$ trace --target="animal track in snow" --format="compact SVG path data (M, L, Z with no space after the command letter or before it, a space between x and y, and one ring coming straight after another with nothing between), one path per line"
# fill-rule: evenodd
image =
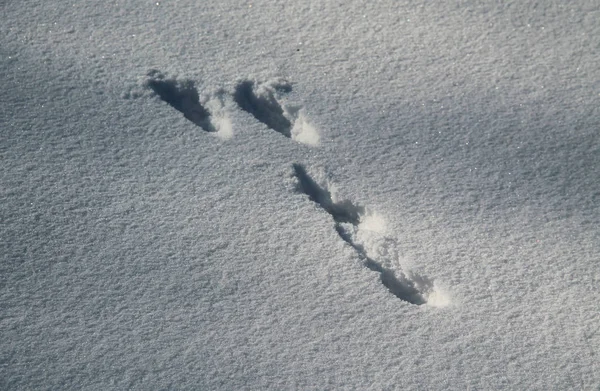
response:
M365 207L356 205L348 200L337 201L327 186L322 186L310 176L302 165L293 164L294 175L297 180L297 190L307 195L314 202L330 214L335 222L335 228L340 237L355 250L368 269L379 273L381 282L392 294L401 299L412 304L421 305L427 303L434 306L443 306L448 304L448 299L440 292L436 291L432 280L428 278L409 271L404 272L399 264L398 242L385 234L385 222L379 216L366 213Z
M258 120L273 130L298 142L314 146L319 144L319 134L313 126L308 123L301 107L283 105L280 101L284 95L292 91L292 87L290 83L282 79L275 79L265 82L259 82L252 80L243 80L236 85L233 96L235 101L241 109L252 115Z
M225 112L224 92L220 91L210 96L205 96L201 103L201 100L193 80L178 80L174 78L166 78L164 74L156 70L153 70L148 73L148 77L144 84L151 89L164 101L174 108L182 113L184 117L207 132L217 132L222 138L229 138L232 134L232 128L231 123Z

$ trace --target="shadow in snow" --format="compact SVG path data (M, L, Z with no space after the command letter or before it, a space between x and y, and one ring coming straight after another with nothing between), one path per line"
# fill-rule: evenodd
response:
M263 123L275 131L291 139L291 132L292 124L284 115L284 111L281 105L275 97L275 92L291 92L291 85L287 84L281 84L273 86L263 84L256 85L255 81L246 80L237 84L233 98L240 108L252 115L259 121Z
M353 247L368 269L379 273L381 282L392 294L401 299L412 304L421 305L426 303L426 299L416 286L418 282L425 286L432 286L431 281L420 276L412 280L408 278L401 271L398 277L393 270L386 268L379 262L369 257L365 248L354 240L351 233L343 226L349 224L356 228L360 222L360 218L365 212L363 207L355 205L348 200L337 203L332 200L331 194L327 189L322 187L311 178L304 167L298 164L293 164L294 174L298 181L298 190L308 195L310 199L330 214L334 218L336 231L344 241Z
M147 87L151 88L161 99L183 114L185 118L208 132L216 132L217 130L211 122L210 119L211 114L200 102L198 93L192 80L186 80L166 79L164 75L158 71L155 70L148 73L149 78L146 82Z
M354 225L358 225L360 221L360 215L365 213L363 207L353 205L350 201L347 200L337 203L332 202L331 194L328 190L321 187L310 177L303 166L298 164L293 164L294 173L298 180L299 190L308 195L311 200L316 203L328 212L333 218L336 223L350 223Z
M364 265L370 270L380 273L380 279L383 285L393 294L397 297L412 304L421 305L426 303L426 300L420 291L415 287L415 283L407 278L402 272L398 278L394 271L383 266L382 264L367 256L366 251L363 246L358 244L352 240L351 236L340 223L336 223L336 230L342 239L355 249L360 258L363 259ZM425 285L433 285L427 278L420 278Z

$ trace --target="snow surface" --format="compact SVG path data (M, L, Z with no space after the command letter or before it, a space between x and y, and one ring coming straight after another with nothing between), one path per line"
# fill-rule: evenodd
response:
M252 389L583 389L600 390L600 3L596 1L461 1L433 2L336 0L291 2L273 0L239 1L156 0L47 2L5 0L1 7L0 182L0 389Z

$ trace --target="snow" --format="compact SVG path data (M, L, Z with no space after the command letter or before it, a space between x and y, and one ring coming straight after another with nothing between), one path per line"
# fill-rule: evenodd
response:
M0 389L600 389L600 121L600 5L593 1L502 2L314 1L177 1L3 2L0 41L3 92L0 96L0 336Z

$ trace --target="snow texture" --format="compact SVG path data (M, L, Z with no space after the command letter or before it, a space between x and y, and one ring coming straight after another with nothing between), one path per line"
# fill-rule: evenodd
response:
M596 1L452 1L442 2L335 0L280 1L49 1L1 1L0 64L3 75L0 118L0 390L97 390L118 389L285 390L289 389L424 390L599 390L600 378L600 4Z

